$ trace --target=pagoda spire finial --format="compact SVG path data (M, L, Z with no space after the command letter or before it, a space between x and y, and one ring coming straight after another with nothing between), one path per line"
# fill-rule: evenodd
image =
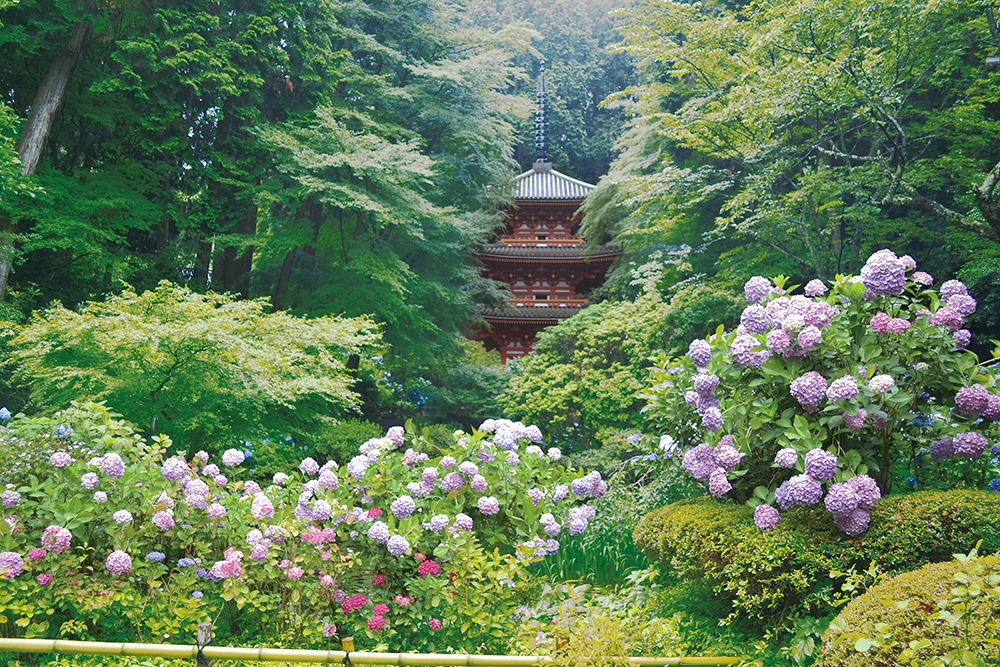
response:
M545 60L541 59L540 70L538 81L535 123L535 135L536 163L548 163L547 144L548 123L547 112L547 95L545 71Z

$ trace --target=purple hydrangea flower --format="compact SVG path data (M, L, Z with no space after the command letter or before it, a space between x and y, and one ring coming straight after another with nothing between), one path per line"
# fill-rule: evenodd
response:
M348 473L356 480L360 481L364 479L365 473L370 465L370 462L366 456L362 455L358 455L351 459L347 466Z
M724 424L722 415L720 409L717 407L709 407L702 412L702 424L705 429L713 432L721 429Z
M822 486L820 482L813 477L807 474L801 474L792 477L788 481L788 490L795 503L802 506L807 506L815 504L820 501L822 494Z
M114 512L113 519L117 524L122 525L131 523L133 520L133 515L127 510L123 509L118 511Z
M761 276L754 276L747 281L744 286L744 291L747 301L752 304L757 304L761 302L770 294L773 289L772 283L767 279Z
M942 284L940 291L941 299L946 302L955 295L959 295L968 296L968 291L966 286L961 281L955 280L949 280Z
M967 459L975 459L982 455L985 451L988 445L987 439L981 434L974 432L963 432L954 436L953 441L954 450L957 455Z
M775 500L781 510L787 510L795 506L796 502L792 494L792 488L789 480L785 480L775 491Z
M995 422L1000 420L1000 395L995 394L991 394L989 398L987 408L983 411L982 416Z
M416 508L413 498L407 495L403 495L391 503L390 510L397 519L404 519L412 516Z
M783 468L794 468L798 460L798 455L795 449L789 448L783 448L775 455L774 463Z
M163 562L167 556L162 552L156 551L152 551L147 554L146 559L149 562Z
M825 498L825 505L828 510L835 514L848 514L854 511L859 505L860 499L855 490L848 483L838 483L832 485L829 489Z
M465 485L465 479L457 472L449 472L442 480L441 486L444 493L450 493L456 491Z
M713 451L712 447L706 443L702 443L697 446L686 451L683 456L682 463L682 467L693 477L700 482L707 483L713 471L717 467L712 457Z
M817 371L809 371L792 382L790 386L790 393L806 410L814 410L819 404L825 395L827 388L826 380Z
M951 297L946 302L948 307L952 308L962 316L967 317L976 312L977 304L973 298L967 295L958 294Z
M963 327L964 319L958 311L948 306L943 306L930 316L930 325L943 326L952 331L956 331Z
M367 532L367 536L374 541L385 544L389 540L390 536L388 525L381 521L375 521L369 528Z
M499 511L499 503L496 497L490 496L483 496L478 499L477 506L480 512L486 515L496 515Z
M837 469L837 457L833 454L822 449L816 448L806 453L804 461L806 474L819 481L826 481L832 479Z
M468 461L463 461L458 467L458 471L467 477L472 477L478 474L479 472L478 468L475 463Z
M211 503L207 508L207 513L210 518L217 520L223 518L227 516L227 512L226 508L222 505L218 503Z
M439 533L443 532L448 527L450 520L447 514L436 514L424 526L429 530Z
M868 415L867 411L863 408L860 408L857 414L852 415L846 412L842 414L842 418L850 431L854 431L861 430L865 425Z
M857 509L847 514L834 514L834 524L847 535L854 537L863 533L868 527L870 523L870 515L865 509Z
M853 477L845 483L854 491L858 498L858 507L862 509L869 510L874 507L877 502L881 497L880 489L874 479L866 474Z
M940 463L954 455L955 451L953 442L951 438L944 438L933 442L930 446L929 451L931 457L936 463Z
M719 384L719 377L713 374L703 372L696 375L693 379L693 385L696 392L703 395L710 395L714 393Z
M967 329L960 329L953 332L953 338L955 342L955 350L963 350L967 348L971 341L971 332Z
M455 515L454 522L454 529L469 532L471 532L473 527L473 519L469 516L463 513L459 513Z
M263 562L267 560L269 553L269 548L267 544L262 542L252 546L250 552L250 558L257 562Z
M469 484L471 489L479 493L485 492L488 487L487 479L481 474L477 474L470 480Z
M166 459L161 466L161 473L163 477L172 482L176 482L189 475L190 469L186 461L176 456Z
M405 432L403 426L393 426L388 429L385 436L397 449L403 446L405 442Z
M707 367L712 357L711 345L707 341L700 339L696 339L690 343L688 353L689 357L697 368L703 368Z
M915 272L911 275L911 279L914 283L927 286L933 284L933 279L931 275L925 272L919 271Z
M767 333L767 346L768 350L775 354L779 355L784 353L791 347L792 341L791 334L783 329L775 329Z
M716 497L721 497L731 490L732 486L726 475L726 471L720 467L713 470L709 477L709 492Z
M692 390L685 391L685 403L693 407L697 407L699 402L699 395L696 391Z
M505 459L505 464L511 467L516 467L520 464L520 459L516 451L509 451Z
M743 455L737 450L733 444L733 438L730 434L723 437L720 442L713 451L713 459L716 464L724 470L728 472L734 471L743 459Z
M967 416L980 415L989 407L990 393L983 385L976 384L970 387L964 387L957 392L955 399L955 404L958 411Z
M43 532L41 539L41 546L55 553L62 553L69 550L72 536L68 529L55 525L49 525Z
M0 577L7 579L12 579L20 575L23 571L23 558L19 553L7 551L8 552L0 552Z
M860 392L856 379L852 375L847 375L833 381L827 389L826 393L827 399L833 402L850 400L858 397Z
M62 451L58 451L51 455L49 461L52 466L57 468L64 467L71 465L73 461L72 457L69 453Z
M106 475L110 478L120 478L124 475L125 469L125 463L121 456L113 452L108 452L102 457L101 466Z
M312 476L317 474L319 470L319 465L312 457L307 457L300 462L299 469L302 473L308 476Z
M12 490L5 490L0 497L3 507L10 508L17 506L21 499L21 494Z
M444 470L449 470L455 467L457 463L455 458L451 456L443 456L439 462L439 467Z
M553 500L556 502L560 502L566 498L569 493L569 489L568 485L562 484L558 484L555 488L553 492Z
M730 354L740 366L746 367L761 368L766 360L770 357L770 353L767 349L761 350L761 343L754 336L747 334L739 334L733 341L730 346Z
M899 295L905 290L906 278L905 273L906 269L904 265L892 251L885 249L876 252L870 256L860 273L861 281L872 296Z
M806 284L804 290L805 297L815 297L825 295L827 292L827 287L820 279L813 279Z
M121 550L115 550L107 557L105 565L108 572L114 575L122 575L128 572L132 569L132 561L129 554Z
M809 325L802 328L797 337L797 346L805 353L812 351L821 341L822 335L821 330L817 327L813 325Z
M99 491L94 493L93 498L96 502L102 503L107 501L107 495L104 491Z
M230 448L225 451L222 456L222 463L228 467L233 467L241 465L244 462L245 456L243 452L234 448Z
M777 509L770 505L764 504L756 506L754 513L754 523L761 531L768 531L774 529L780 521L780 515Z
M765 334L771 327L771 319L766 309L758 303L753 303L743 310L741 317L741 323L746 330L753 334Z
M387 552L396 557L401 557L409 550L410 546L409 542L406 539L399 535L392 535L386 543Z

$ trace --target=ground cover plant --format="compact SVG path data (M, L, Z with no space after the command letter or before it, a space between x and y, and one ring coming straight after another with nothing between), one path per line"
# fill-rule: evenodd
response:
M439 448L412 428L393 427L382 437L371 439L347 462L304 460L294 469L254 481L244 450L231 447L215 458L202 451L189 458L168 454L171 443L164 435L147 440L101 405L89 403L43 419L3 413L2 450L15 453L3 474L4 522L0 523L0 617L11 635L101 640L191 640L195 623L213 621L220 641L310 647L335 646L336 637L354 635L359 649L503 651L514 624L513 612L527 590L527 566L559 549L559 536L582 534L594 513L587 501L602 496L608 487L599 473L576 473L563 464L559 450L540 448L541 431L515 422L490 420L472 434L456 432L448 446Z

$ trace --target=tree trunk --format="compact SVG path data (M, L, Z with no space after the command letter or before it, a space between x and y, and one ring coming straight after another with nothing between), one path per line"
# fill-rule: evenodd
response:
M284 309L286 305L287 296L298 252L297 248L288 252L282 264L274 290L272 298L272 308L275 313Z
M91 20L85 20L77 25L71 37L63 49L55 58L49 70L37 91L25 126L18 143L17 150L22 163L21 172L25 175L31 175L37 170L55 118L62 106L70 79L78 63L87 38L91 30Z

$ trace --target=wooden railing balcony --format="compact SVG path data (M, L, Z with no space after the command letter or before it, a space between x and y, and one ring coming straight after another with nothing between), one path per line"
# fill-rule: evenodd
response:
M509 305L517 307L548 307L552 308L567 307L572 307L576 308L586 306L588 302L584 299L555 299L537 300L528 298L526 299L511 299L507 301Z

